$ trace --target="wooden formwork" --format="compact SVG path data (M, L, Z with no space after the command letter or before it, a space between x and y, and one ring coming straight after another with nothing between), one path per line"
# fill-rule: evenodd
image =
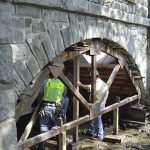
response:
M30 121L26 127L24 132L21 137L18 143L18 148L21 150L39 143L59 134L65 133L68 130L74 128L73 136L74 142L78 141L78 126L82 124L99 116L99 115L107 113L120 107L135 100L141 99L141 90L140 86L135 77L124 55L119 51L117 51L110 47L103 44L101 51L102 51L116 58L117 62L113 68L107 81L108 89L110 89L116 76L119 71L124 69L127 73L133 87L135 88L136 94L130 96L113 104L109 106L104 108L103 110L99 110L99 102L95 102L95 90L96 86L95 79L96 67L97 69L96 62L96 50L94 53L91 47L84 43L72 46L69 51L65 51L60 55L54 59L51 65L46 66L35 81L33 81L33 85L30 88L30 93L32 90L32 94L22 96L22 101L18 106L16 110L16 120L18 120L26 109L28 107L30 107L33 102L38 95L39 90L42 83L48 75L50 71L54 76L59 78L67 87L74 97L73 102L73 121L72 121L54 129L31 138L27 139L35 123L37 116L37 111L40 104L40 100L38 105L35 109ZM92 97L93 103L89 103L80 93L77 87L77 82L79 81L80 73L79 55L90 51L92 51L91 55L92 59L91 67L92 73ZM68 79L62 71L63 69L63 63L68 60L74 58L74 78L73 76L74 81L73 83ZM79 118L79 101L89 113L83 117ZM60 149L64 150L64 140L65 136L61 136L60 140L62 141L62 146ZM104 97L102 95L101 99Z

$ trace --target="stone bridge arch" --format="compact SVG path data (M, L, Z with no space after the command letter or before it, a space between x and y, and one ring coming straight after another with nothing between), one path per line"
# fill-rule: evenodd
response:
M1 141L7 140L9 144L0 145L4 149L16 149L16 139L13 137L17 137L15 132L15 104L17 100L21 101L20 95L28 94L26 90L30 83L34 83L36 79L43 70L44 67L67 48L76 43L86 41L95 38L99 38L108 46L115 51L121 52L127 60L129 62L134 62L130 69L134 68L138 73L138 75L146 77L146 50L147 42L146 38L147 34L147 28L150 24L150 23L147 17L147 12L148 2L144 0L138 3L137 10L140 8L141 11L132 12L135 5L123 1L123 4L116 5L114 10L111 6L104 6L100 1L96 2L88 1L52 1L48 3L48 1L32 0L31 1L25 0L13 0L12 2L8 1L0 2L0 10L1 14L0 21L2 30L0 32L0 55L1 59L0 76L1 87L0 90L1 92L0 99L2 99L1 105L0 122L2 136ZM116 6L121 6L121 10ZM7 133L10 135L8 138ZM144 62L144 65L140 65Z
M99 48L99 44L103 43L105 45L99 49L105 53L114 57L120 61L124 61L125 63L125 67L128 73L132 83L134 84L136 93L139 97L144 96L144 88L143 83L141 79L141 74L138 67L133 58L128 52L122 45L115 42L110 39L107 38L109 37L103 39L96 37L90 39L90 38L82 40L77 43L73 43L69 45L65 49L60 52L56 52L54 49L52 42L50 42L51 37L45 36L46 35L37 34L39 35L32 36L28 39L26 39L28 52L27 59L32 55L33 55L32 60L34 60L34 62L29 62L32 64L26 64L29 71L34 78L27 84L27 81L25 80L24 79L29 79L26 77L22 80L21 75L19 75L21 80L27 85L23 91L20 95L25 95L25 97L21 96L22 99L18 106L16 110L16 120L18 120L21 116L24 111L26 111L26 107L30 106L35 99L38 94L38 92L40 88L40 86L49 73L49 68L48 70L47 65L53 65L57 64L62 63L79 55L83 53L84 53L91 48L91 42L95 39L98 43L97 48ZM40 71L35 74L33 69L28 66L32 65L35 66L35 65L36 60ZM31 100L30 104L28 104L27 100L31 99L29 100ZM19 61L19 65L21 65L22 61ZM140 80L135 79L137 76ZM30 87L29 84L34 85ZM50 47L52 48L50 51ZM20 73L16 71L18 74ZM33 84L37 81L37 83ZM26 101L25 103L22 101ZM22 106L25 105L26 103L26 106ZM68 41L67 44L69 43ZM41 80L39 79L42 78ZM30 94L31 91L31 96ZM30 96L32 97L27 97Z

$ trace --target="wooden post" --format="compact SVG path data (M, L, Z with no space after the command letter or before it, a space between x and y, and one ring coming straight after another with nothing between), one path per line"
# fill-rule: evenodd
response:
M61 132L57 138L58 138L59 150L66 150L66 131L62 132ZM63 121L61 117L59 121L58 119L58 125L61 126L63 125Z
M92 55L91 58L92 56L91 62L92 60L91 65L91 71L92 81L91 94L91 102L94 103L96 102L96 55Z
M74 58L74 87L78 89L77 84L78 80L79 81L80 68L79 64L80 66L79 62L80 64L79 60L79 56L78 56ZM74 96L73 98L73 120L75 120L79 118L79 102ZM78 131L79 129L78 128L80 127L76 126L73 130L73 142L77 142L78 140Z
M114 135L118 135L118 131L119 119L119 107L117 108L113 111L113 133ZM117 96L116 98L116 102L120 102L120 97Z

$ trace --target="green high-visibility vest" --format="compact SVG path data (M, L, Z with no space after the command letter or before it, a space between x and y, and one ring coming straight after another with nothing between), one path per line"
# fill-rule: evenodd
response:
M48 79L44 85L44 94L43 99L44 101L48 101L53 102L60 103L61 99L64 89L64 84L58 79L54 79L54 78L52 79Z

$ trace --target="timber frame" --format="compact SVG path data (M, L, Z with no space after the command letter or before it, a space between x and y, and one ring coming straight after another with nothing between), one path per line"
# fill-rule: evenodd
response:
M141 78L137 80L136 76L140 76L139 72L131 69L125 56L127 54L123 48L119 46L114 43L107 42L107 40L103 40L105 41L100 41L104 44L100 50L101 51L116 58L117 62L118 62L113 69L112 73L107 81L108 88L110 88L119 70L124 68L128 74L131 81L136 90L137 94L133 95L111 105L106 107L102 110L99 110L99 104L103 98L103 93L100 102L95 102L95 78L96 66L95 62L96 52L91 54L92 59L92 85L93 96L92 94L93 103L88 103L86 99L81 95L77 87L77 83L79 80L79 75L80 73L78 69L79 67L79 55L85 53L90 52L91 48L88 42L79 43L72 46L55 58L52 63L45 67L34 82L33 82L32 86L29 86L29 90L31 94L25 94L21 96L22 100L18 106L16 110L16 120L18 120L26 109L26 108L31 106L31 105L38 95L39 90L42 83L48 75L50 71L54 76L59 78L67 87L74 97L74 108L76 113L73 121L72 121L47 132L43 133L31 138L27 139L34 125L37 118L37 111L40 105L40 101L33 114L20 139L18 143L18 149L21 150L46 140L54 136L64 133L68 130L75 128L74 137L74 142L78 141L78 126L88 121L93 119L102 114L104 114L116 109L126 104L136 100L140 100L142 95L142 91ZM74 58L75 63L74 64L75 69L74 74L75 74L73 83L70 82L63 72L63 63L68 60ZM78 114L79 105L78 100L88 111L90 113L80 118ZM63 146L61 149L64 150Z

